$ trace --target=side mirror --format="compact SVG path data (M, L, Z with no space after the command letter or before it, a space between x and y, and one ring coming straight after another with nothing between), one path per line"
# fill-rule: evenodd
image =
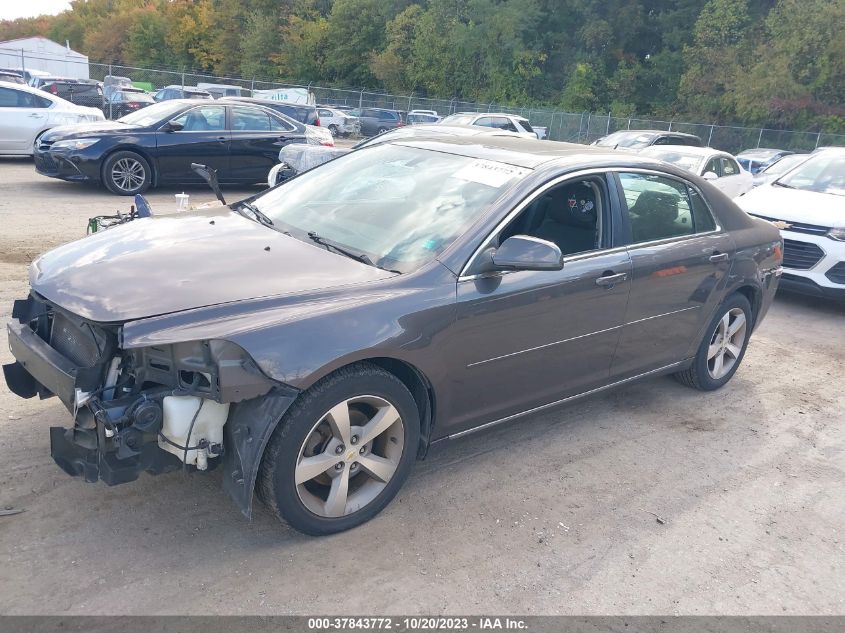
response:
M162 128L163 131L168 132L175 132L180 131L184 128L184 124L174 121L168 121Z
M718 179L718 175L714 172L710 171L703 173L703 179L710 181Z
M492 260L495 267L500 270L519 270L550 271L561 270L563 266L563 256L559 247L554 243L534 237L525 235L516 235L505 240L492 254Z

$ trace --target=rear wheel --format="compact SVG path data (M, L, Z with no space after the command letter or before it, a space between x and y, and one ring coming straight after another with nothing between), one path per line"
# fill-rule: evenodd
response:
M385 127L379 127L377 133L377 134L381 134L386 132L389 129Z
M108 157L103 166L102 175L103 182L111 192L120 195L134 195L146 191L151 183L151 169L149 163L137 153L129 151L119 151Z
M332 124L328 126L328 129L332 136L334 137L338 136L338 129L336 125Z
M747 347L751 333L752 315L750 303L746 297L738 293L732 295L725 300L710 323L690 368L674 375L682 384L701 390L715 390L727 383L738 369Z
M419 437L419 414L410 392L398 378L376 366L364 363L341 370L325 378L301 395L286 414L271 438L261 463L258 481L258 495L280 518L302 532L314 535L323 535L347 530L371 519L389 503L407 478L416 454Z

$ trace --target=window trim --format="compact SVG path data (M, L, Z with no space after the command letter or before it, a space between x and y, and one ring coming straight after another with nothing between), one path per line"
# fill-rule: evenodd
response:
M661 172L645 168L610 168L607 173L613 173L620 199L621 210L623 214L623 222L627 225L629 242L625 247L629 249L653 246L693 239L704 236L722 233L724 230L712 208L706 198L702 193L700 188L690 181L683 178L667 172ZM630 222L627 202L624 197L624 189L619 178L619 173L638 173L669 178L682 183L695 191L700 198L710 215L715 227L713 230L641 242L634 242L630 229Z
M487 233L464 264L458 276L458 282L466 281L491 276L491 273L479 273L471 274L467 273L492 237L500 233L521 213L541 195L550 189L567 181L575 180L579 178L601 176L606 180L608 213L610 225L609 229L604 229L602 236L609 234L613 236L612 197L611 185L607 177L614 170L606 168L591 168L557 176L535 189L509 212L502 220L497 223L494 229ZM624 251L628 245L621 245L595 249L591 251L563 256L563 262L579 260L595 256ZM520 271L496 271L493 275L501 275L514 273Z

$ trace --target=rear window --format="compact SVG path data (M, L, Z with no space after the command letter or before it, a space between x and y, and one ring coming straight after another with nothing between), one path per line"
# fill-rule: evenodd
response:
M530 133L534 133L534 131L530 124L528 120L524 119L517 119L518 122L521 127L526 131Z

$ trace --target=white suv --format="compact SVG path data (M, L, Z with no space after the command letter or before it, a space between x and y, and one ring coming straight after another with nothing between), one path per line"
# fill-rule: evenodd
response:
M538 139L539 136L533 129L526 118L520 116L502 113L483 113L465 112L451 115L446 117L440 121L441 124L448 125L472 125L500 129L516 133L523 137L534 139Z
M57 126L105 120L103 112L96 108L79 106L57 96L25 85L0 82L0 155L33 155L33 148L37 138L46 130Z
M784 241L783 275L779 287L809 295L845 299L845 148L832 148L818 151L807 160L770 183L759 186L734 201L750 214L773 222L781 231Z

